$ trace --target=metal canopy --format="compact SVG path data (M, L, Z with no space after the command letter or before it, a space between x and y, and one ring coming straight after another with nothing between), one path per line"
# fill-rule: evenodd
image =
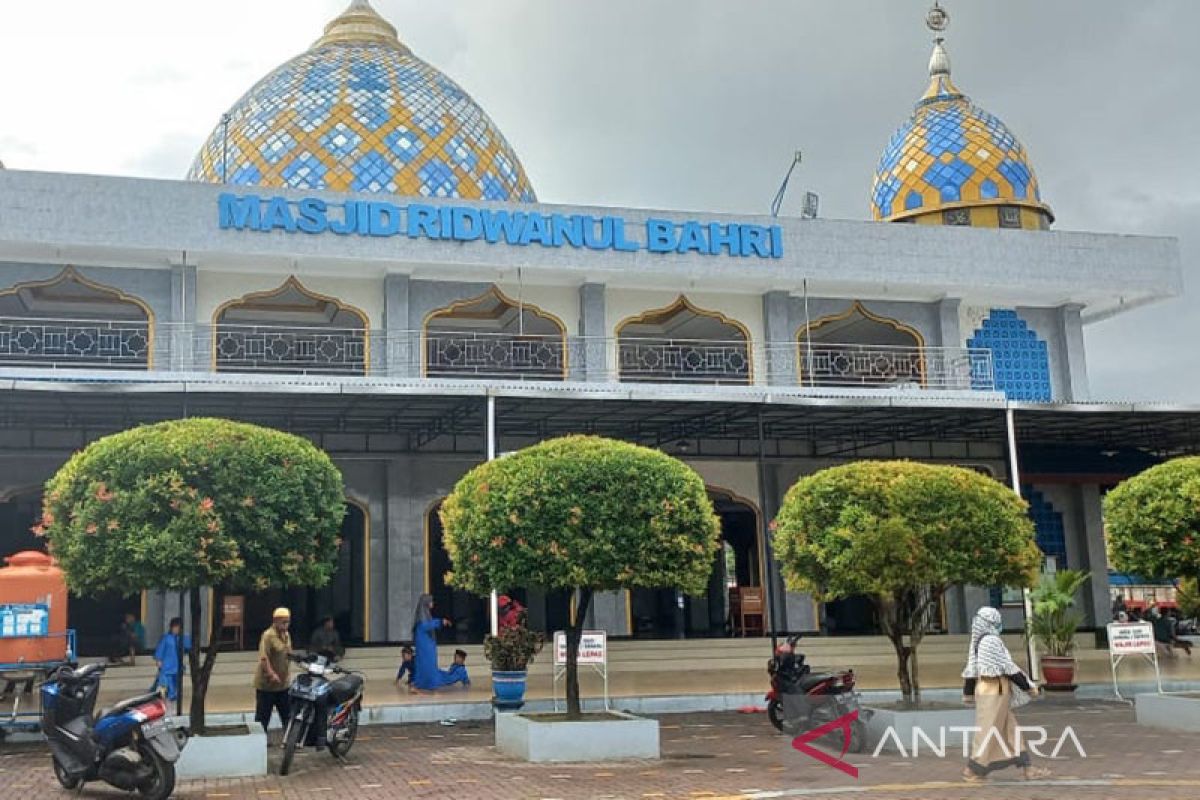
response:
M119 384L69 382L17 382L0 387L0 428L5 448L21 447L20 433L83 431L90 436L145 423L192 416L226 417L320 437L346 436L335 447L385 452L482 452L487 394L497 397L497 422L502 450L567 433L592 433L657 446L688 443L699 453L744 458L757 456L758 418L761 409L768 456L788 455L790 443L811 443L811 456L848 457L892 443L1003 443L1005 406L997 403L875 396L849 397L775 398L769 393L715 395L700 387L690 399L683 391L657 399L645 390L578 392L532 387L491 387L480 384L390 387L342 384L265 385ZM1122 405L1014 405L1019 443L1140 449L1161 456L1200 452L1200 409Z

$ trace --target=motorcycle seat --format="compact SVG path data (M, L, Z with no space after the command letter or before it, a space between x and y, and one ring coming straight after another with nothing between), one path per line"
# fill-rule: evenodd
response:
M100 719L111 714L115 714L146 703L159 699L160 695L154 692L120 701L112 706L102 708L95 718Z
M807 691L822 682L834 677L834 673L810 673L803 676L799 679L799 685L802 691Z
M363 685L364 680L362 676L355 674L349 674L340 677L331 683L330 688L330 694L336 701L341 702L346 700L358 693Z

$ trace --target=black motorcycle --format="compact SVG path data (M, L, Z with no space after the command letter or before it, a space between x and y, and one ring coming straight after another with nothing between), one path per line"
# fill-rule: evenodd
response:
M289 689L291 713L284 737L284 752L279 774L285 776L289 773L298 745L317 742L323 736L327 747L332 755L340 760L348 754L356 738L364 690L363 675L345 670L331 663L327 656L310 654L305 656L292 656L291 660L304 668L294 679Z
M89 781L103 781L123 791L136 792L148 800L165 800L173 792L175 781L175 764L188 737L187 730L171 728L166 701L157 693L147 694L122 701L93 715L104 665L89 664L77 669L67 666L59 667L40 688L43 713L41 725L50 749L55 777L63 788L73 791Z
M849 752L860 753L866 744L866 720L870 712L861 708L859 694L855 691L856 677L853 670L813 673L804 656L798 649L799 635L793 635L777 647L767 666L771 687L766 696L768 717L773 726L782 733L794 735L810 730L857 711L859 716L850 723ZM832 741L842 734L836 732L827 735Z

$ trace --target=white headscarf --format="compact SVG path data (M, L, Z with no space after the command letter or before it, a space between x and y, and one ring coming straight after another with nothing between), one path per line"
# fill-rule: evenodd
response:
M1003 628L1001 612L993 607L984 607L979 609L973 621L967 664L962 674L963 678L997 677L1014 674L1021 671L1014 662L1000 635Z

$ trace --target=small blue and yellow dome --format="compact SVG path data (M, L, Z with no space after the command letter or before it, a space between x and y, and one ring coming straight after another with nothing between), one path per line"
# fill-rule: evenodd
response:
M326 26L325 33L311 49L276 69L256 84L223 117L195 159L187 179L228 184L505 201L536 202L536 195L515 152L483 110L452 80L413 54L399 39L395 28L378 14L367 0L354 0L346 11Z
M972 103L951 81L949 58L939 37L935 43L929 67L931 82L912 115L893 135L876 170L871 199L872 216L875 220L987 227L1045 229L1054 220L1050 208L1041 201L1037 179L1024 148L1002 121Z

